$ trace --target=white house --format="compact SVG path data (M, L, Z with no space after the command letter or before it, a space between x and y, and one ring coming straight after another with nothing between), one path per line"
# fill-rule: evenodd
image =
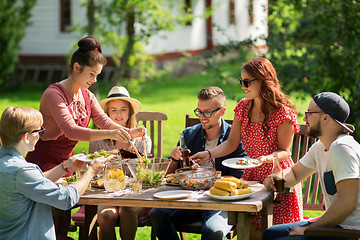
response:
M231 40L243 40L249 38L253 39L261 35L267 36L267 0L187 0L186 2L192 9L194 16L198 16L202 15L207 7L211 6L215 8L215 11L211 18L207 19L195 17L192 23L186 26L179 26L175 31L161 34L166 35L166 39L158 36L152 37L147 48L148 54L156 55L159 60L179 57L181 51L186 51L192 54L197 54L218 44L225 43ZM71 45L77 42L80 37L79 33L71 33L66 31L66 27L75 23L87 21L85 8L81 4L81 0L37 0L36 4L32 10L32 15L30 19L31 24L27 27L25 36L21 42L20 61L23 64L32 63L65 63L65 57L71 49ZM105 56L112 56L112 48L103 46L103 51ZM222 32L217 31L214 25L221 26ZM265 45L265 41L258 41L257 45Z

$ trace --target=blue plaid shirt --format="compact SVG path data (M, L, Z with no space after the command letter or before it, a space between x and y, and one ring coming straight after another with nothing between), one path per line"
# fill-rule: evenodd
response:
M79 200L79 194L77 190L74 186L69 185L65 187L55 184L44 176L44 174L36 164L28 163L17 150L4 146L0 146L0 184L1 188L0 195L0 239L20 239L24 240L29 239L56 239L51 210L51 206L64 210L69 209L75 205Z

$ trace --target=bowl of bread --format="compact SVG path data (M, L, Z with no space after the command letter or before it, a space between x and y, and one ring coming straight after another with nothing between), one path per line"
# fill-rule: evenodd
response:
M206 190L213 186L214 184L216 172L212 167L199 167L195 168L181 168L176 170L175 172L176 178L179 182L179 183L184 189L197 190Z

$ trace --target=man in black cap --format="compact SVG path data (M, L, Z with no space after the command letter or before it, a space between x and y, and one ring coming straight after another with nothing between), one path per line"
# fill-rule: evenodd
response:
M314 96L304 117L307 127L308 135L317 138L320 140L313 144L309 150L299 162L297 162L285 176L286 183L286 187L291 187L318 171L322 190L325 199L326 211L317 221L307 221L273 226L266 230L263 239L276 239L280 238L285 239L296 235L296 239L306 239L304 235L304 230L316 227L336 227L360 230L360 197L359 185L360 171L360 144L351 136L347 134L354 132L354 126L345 123L350 113L350 109L346 101L341 97L335 93L329 92L323 92ZM275 190L272 176L268 176L263 183L267 189Z

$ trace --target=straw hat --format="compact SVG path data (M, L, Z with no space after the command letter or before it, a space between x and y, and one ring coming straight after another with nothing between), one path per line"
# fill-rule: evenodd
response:
M105 111L106 104L110 101L115 100L123 100L129 102L132 106L134 110L135 113L139 112L139 111L141 107L141 103L137 100L133 98L131 98L129 93L125 87L121 87L115 86L109 92L107 98L100 101L99 103L103 110Z

